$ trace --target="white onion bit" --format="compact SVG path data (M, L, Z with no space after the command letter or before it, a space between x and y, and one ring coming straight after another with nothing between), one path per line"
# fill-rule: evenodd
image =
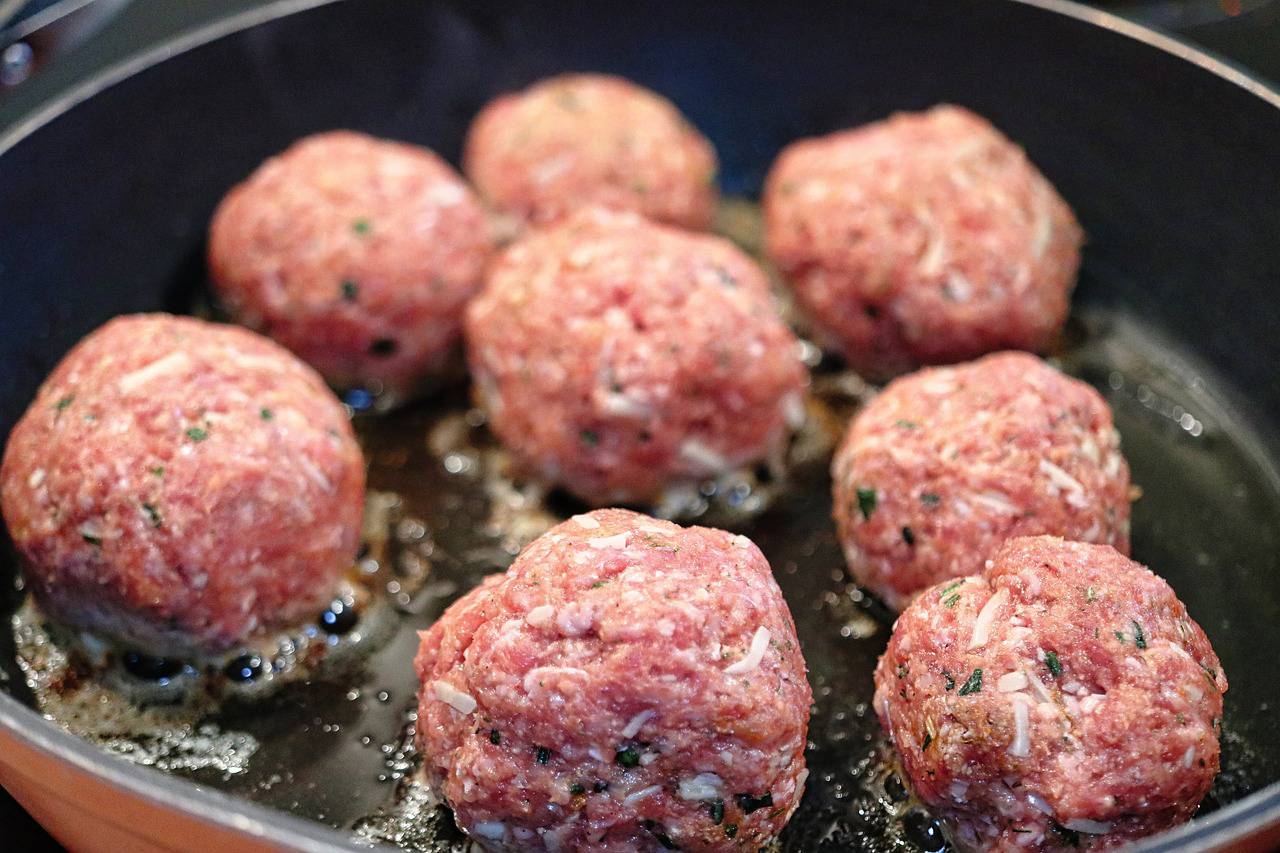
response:
M756 630L752 640L751 645L747 655L738 661L728 666L724 671L726 675L737 675L753 671L759 667L768 645L771 636L768 629L762 626Z
M713 799L720 795L722 781L720 777L712 773L701 773L690 779L682 780L679 784L679 795L682 799L696 801Z
M587 540L587 546L598 549L604 549L613 548L618 549L625 548L629 537L629 533L625 531L612 536L604 537L598 537Z
M1081 818L1075 818L1061 824L1067 829L1088 834L1095 834L1099 835L1109 833L1113 825L1109 822L1098 821Z
M432 683L433 691L436 699L449 705L461 714L469 714L477 708L477 701L470 695L457 689L446 681L437 680Z
M633 738L638 733L645 723L655 715L654 710L646 710L640 712L633 716L621 732L622 737L625 739Z
M1005 674L998 679L997 684L998 691L1002 693L1010 693L1020 691L1028 686L1028 680L1026 675L1020 671L1014 671Z
M1012 704L1015 727L1015 733L1014 738L1008 749L1009 754L1018 757L1024 757L1028 755L1030 750L1029 729L1029 711L1028 704L1021 695L1014 697Z
M572 516L572 520L577 523L580 527L590 530L598 529L601 525L597 520L589 515L582 514Z
M988 640L991 626L999 611L1009 596L1007 589L1001 588L988 600L979 613L974 623L972 636L967 650L974 650L984 645Z
M631 805L638 801L649 797L663 790L660 785L652 785L639 790L627 795L623 800L623 805Z

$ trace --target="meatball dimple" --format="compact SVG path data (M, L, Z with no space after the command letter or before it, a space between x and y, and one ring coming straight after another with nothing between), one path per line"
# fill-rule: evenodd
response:
M1047 534L1111 545L1126 554L1129 546L1129 474L1107 404L1094 389L1057 371L1037 357L1022 353L1001 353L955 367L925 369L892 382L855 417L833 461L834 514L851 575L895 609L900 609L921 589L942 580L976 573L1004 541L1012 536Z
M767 179L764 198L768 252L791 284L826 348L841 354L857 370L873 377L888 377L921 364L957 362L1000 349L1043 350L1063 327L1078 268L1082 232L1069 207L1018 148L983 119L962 108L942 105L919 114L903 114L861 127L794 143L781 153Z
M948 581L925 590L902 614L875 674L875 707L896 748L907 776L921 800L947 821L961 845L982 849L1055 849L1067 837L1090 849L1116 846L1189 820L1219 769L1218 728L1227 681L1208 639L1164 581L1111 548L1042 536L1011 539L980 574Z
M601 510L568 520L529 545L504 576L492 577L453 606L423 637L416 665L422 682L417 736L429 777L440 787L461 826L487 850L659 850L670 845L693 851L733 850L763 843L779 831L798 804L806 774L803 757L811 695L791 616L762 554L744 537L705 528L685 528L624 510Z
M638 212L653 220L694 229L707 229L714 218L717 198L715 151L666 98L619 77L578 74L553 77L518 93L503 95L485 107L474 121L467 138L463 166L485 200L497 210L533 224L551 222L581 208L596 205Z
M478 287L492 244L483 210L472 192L450 166L427 149L337 130L305 138L260 166L247 180L230 191L215 213L210 228L208 257L212 280L223 303L239 321L270 336L303 358L337 386L359 386L404 397L445 371L459 341L462 306Z
M137 315L115 319L83 340L58 365L10 436L0 474L0 495L9 532L25 561L24 578L44 612L56 620L148 653L219 653L263 629L309 618L321 607L354 557L363 509L364 463L343 407L313 371L279 346L246 330L164 315Z
M763 272L745 255L725 240L652 224L633 214L591 209L524 238L495 259L481 294L469 306L466 318L466 346L476 388L495 433L525 467L594 504L653 500L669 485L715 475L778 453L803 414L803 393L808 381L795 337L775 314Z

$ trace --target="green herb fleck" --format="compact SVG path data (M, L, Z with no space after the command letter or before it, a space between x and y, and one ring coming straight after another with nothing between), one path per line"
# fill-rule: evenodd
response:
M501 742L501 734L499 730L495 728L490 730L489 735L489 740L492 745L499 745Z
M726 826L724 831L726 837L731 839L735 837L739 827L735 824L731 824Z
M148 517L153 528L160 528L163 523L162 517L158 510L153 504L144 502L141 505Z
M983 669L977 668L972 673L965 683L959 688L958 695L962 696L980 692L983 684Z
M961 593L956 593L943 601L944 606L951 608L961 599Z
M735 795L735 799L739 807L746 816L761 808L773 806L773 802L771 792L767 792L757 798L748 793L742 793Z
M678 846L666 835L664 827L655 821L651 820L644 820L644 828L651 833L664 849L673 850L679 850Z
M939 505L941 500L940 496L935 493L921 493L920 498L921 502L927 506L935 506Z
M948 596L949 593L961 586L965 582L963 578L958 580L957 580L942 589L938 596L940 600Z
M1126 642L1126 635L1119 631L1113 631L1114 636L1122 643Z
M723 798L718 798L708 802L709 814L714 824L719 825L723 823L725 812L725 804Z
M260 419L264 421L269 421L274 418L274 414L272 410L268 408L261 408L259 413L260 415Z
M350 302L355 302L358 295L358 283L352 280L348 279L341 282L340 287L341 298L345 301Z
M100 546L102 542L101 538L87 533L82 532L81 535L84 540L88 543L96 546Z
M569 790L572 796L578 796L585 793L585 787L580 783L573 783Z
M870 488L858 487L856 491L859 510L865 520L869 520L876 508L878 500L877 493L874 488Z
M597 589L602 587L606 585L610 581L606 580L597 580L591 584L591 589Z
M933 739L931 733L930 735L927 731L924 735L921 746L921 751L927 750L931 744Z
M918 428L918 424L910 420L900 419L895 422L896 427L910 430Z
M199 427L190 427L185 432L186 436L193 442L201 442L207 439L209 435L208 431L206 429Z
M915 536L912 528L908 526L904 526L901 531L903 539L908 546L914 546L915 542Z
M54 408L59 412L63 411L73 403L75 399L75 395L67 395L57 401Z
M617 751L615 755L615 763L623 767L629 768L638 766L640 762L640 753L635 747L629 746Z
M902 663L897 666L896 670L896 674L899 679L904 678L907 674L909 670L907 663Z
M1062 671L1062 665L1055 651L1045 651L1045 664L1047 668L1054 677L1061 675Z
M165 473L165 467L162 465L150 468L150 473L154 476L158 478L162 478Z
M588 429L583 429L580 433L580 438L583 443L591 447L596 447L599 443L599 435L594 430Z
M951 673L944 668L941 672L945 685L945 690L949 692L955 688L955 680Z
M352 230L358 235L364 236L370 233L372 226L370 221L366 218L358 218L352 224Z
M1134 630L1134 640L1135 644L1138 649L1147 649L1147 644L1145 634L1141 625L1136 621L1132 621L1131 623Z
M536 761L539 765L546 765L549 761L551 754L550 750L548 748L539 746L536 749L535 757Z
M648 185L642 181L633 181L631 186L632 191L642 195L648 193Z

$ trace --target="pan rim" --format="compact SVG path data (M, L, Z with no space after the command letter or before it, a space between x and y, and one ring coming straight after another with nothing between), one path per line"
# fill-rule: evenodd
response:
M73 766L112 787L199 823L297 853L340 853L368 850L353 843L348 832L199 785L187 779L164 775L115 757L57 726L6 693L0 692L0 728L43 756ZM168 59L216 40L289 15L332 4L341 0L274 0L259 7L216 20L148 48L63 91L0 132L0 157L49 123L95 95ZM1005 0L1086 23L1128 38L1192 64L1248 92L1276 109L1280 109L1280 90L1231 61L1173 36L1070 0ZM1129 849L1151 853L1158 851L1220 849L1258 833L1280 818L1280 784L1279 780L1200 819L1138 843Z

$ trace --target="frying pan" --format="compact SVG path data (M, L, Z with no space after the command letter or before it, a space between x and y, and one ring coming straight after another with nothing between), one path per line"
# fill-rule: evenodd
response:
M1090 236L1072 324L1059 358L1066 369L1098 385L1112 403L1143 498L1134 509L1134 553L1169 579L1213 640L1229 676L1223 777L1195 822L1140 845L1146 850L1265 850L1280 841L1280 728L1270 724L1280 644L1280 297L1280 95L1214 58L1105 14L1053 0L917 0L717 4L380 0L332 3L286 0L234 17L165 44L89 81L0 136L0 434L6 434L57 359L79 338L115 314L144 310L190 311L204 288L202 238L219 196L263 159L306 133L342 126L426 144L455 161L469 119L489 97L571 68L620 73L670 96L718 146L726 194L752 196L775 153L788 141L947 100L973 107L1018 141L1073 205ZM227 707L214 722L253 735L259 747L245 772L162 773L112 756L37 714L8 630L0 631L0 782L71 850L349 850L360 818L394 808L409 758L399 746L411 703L413 630L439 615L447 595L412 614L357 674L298 685L260 704ZM819 464L798 475L802 489L746 527L769 556L798 621L817 695L809 792L781 845L784 850L909 849L929 833L901 833L899 796L869 775L879 730L867 707L870 668L887 635L887 618L839 580L840 557L829 530L825 474ZM398 491L438 538L433 570L456 591L509 559L466 520L483 517L483 500L449 481L421 439L441 412L466 406L458 390L386 421L363 422L375 486ZM460 836L427 808L432 836L382 835L422 849L461 849ZM15 559L4 551L0 607L6 620L21 603ZM407 464L380 465L378 447L412 447ZM458 497L450 513L436 505L448 493Z

